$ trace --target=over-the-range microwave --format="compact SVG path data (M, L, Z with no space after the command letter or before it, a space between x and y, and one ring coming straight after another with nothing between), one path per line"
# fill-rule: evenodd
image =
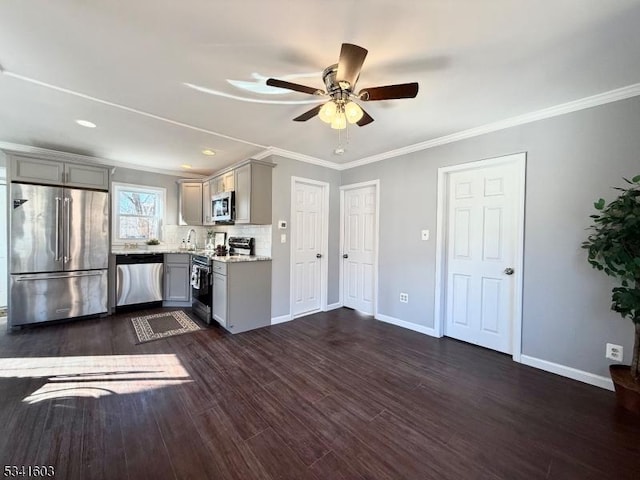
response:
M212 220L216 223L233 223L235 214L235 205L234 201L235 197L233 190L228 192L223 192L212 195Z

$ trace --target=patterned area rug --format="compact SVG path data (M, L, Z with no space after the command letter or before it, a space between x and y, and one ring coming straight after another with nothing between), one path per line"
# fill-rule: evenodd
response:
M183 311L172 311L169 312L150 315L131 319L136 335L138 344L169 337L200 330L202 329Z

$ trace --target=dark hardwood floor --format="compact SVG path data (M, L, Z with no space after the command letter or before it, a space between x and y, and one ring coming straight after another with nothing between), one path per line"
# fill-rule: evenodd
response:
M448 339L436 339L369 319L345 308L234 336L215 328L135 346L130 317L153 313L148 311L28 329L13 333L0 333L0 465L52 465L57 479L289 479L296 480L385 479L476 479L491 480L546 479L565 480L640 479L640 419L616 408L613 393L514 363L508 356Z

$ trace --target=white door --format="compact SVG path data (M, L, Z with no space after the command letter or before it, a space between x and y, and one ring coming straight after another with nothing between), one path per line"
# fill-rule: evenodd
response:
M517 287L513 270L516 266L518 251L521 196L525 190L520 184L520 166L516 161L496 165L451 172L448 176L447 189L447 208L445 298L445 335L505 353L513 353L514 304Z
M7 210L6 202L7 198L7 188L3 179L0 179L0 308L7 307L7 252L8 248L7 229L7 220L6 216ZM1 172L4 169L0 169Z
M343 305L367 314L374 314L376 239L377 235L376 216L377 196L375 184L362 187L344 190L343 203L343 284Z
M292 232L292 287L291 292L292 298L291 315L296 317L320 311L322 307L323 281L323 265L326 265L326 251L325 200L325 185L294 179L292 189L292 215L291 222Z

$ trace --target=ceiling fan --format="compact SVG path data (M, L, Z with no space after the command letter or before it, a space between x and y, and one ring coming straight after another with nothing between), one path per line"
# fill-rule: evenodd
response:
M418 92L418 82L366 88L355 94L355 86L368 51L362 47L343 42L338 63L327 67L323 72L322 77L327 90L323 90L282 80L271 78L267 79L266 84L270 86L283 88L312 95L331 97L329 101L310 110L293 119L295 121L306 121L318 115L323 122L330 123L332 128L340 130L346 128L348 122L362 127L374 121L354 100L365 101L373 101L408 98L415 98Z

